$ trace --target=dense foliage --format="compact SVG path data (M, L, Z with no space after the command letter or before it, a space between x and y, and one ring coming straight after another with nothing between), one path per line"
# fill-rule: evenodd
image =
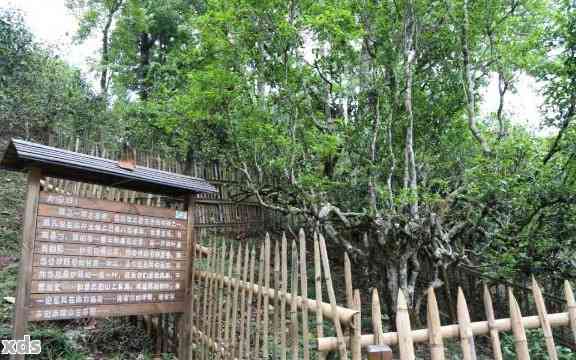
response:
M0 123L2 127L1 141L10 136L18 136L26 138L46 141L50 135L59 132L78 135L85 134L97 138L108 131L110 123L110 115L106 110L106 104L97 96L93 92L89 85L82 77L79 70L72 67L59 58L52 49L36 41L24 24L21 14L13 10L0 8Z
M576 9L571 0L411 0L324 1L231 0L68 0L69 7L81 14L80 42L90 34L102 37L99 96L95 96L63 62L28 45L10 50L10 59L33 58L31 62L2 64L11 67L39 66L37 70L21 69L12 85L30 89L26 76L33 71L47 76L34 76L33 88L55 86L48 75L58 71L58 85L71 90L31 92L30 96L58 95L49 104L65 104L68 118L78 121L77 127L98 126L112 118L116 133L142 148L164 146L185 157L201 156L228 162L244 175L246 189L263 204L324 233L333 245L349 252L360 270L394 295L402 287L418 305L423 285L441 286L443 269L465 262L497 277L524 277L536 272L543 276L573 276L575 199L574 166L576 134L572 123L576 107ZM545 100L542 124L559 129L551 138L528 132L506 107L505 97L514 91L521 73L539 80ZM9 105L27 112L5 118L20 125L39 120L36 130L56 119L50 107ZM501 106L487 118L480 115L481 89L495 77ZM11 32L2 32L3 42L32 44L28 34L16 25L8 25ZM107 102L107 116L94 118L92 103ZM390 309L396 299L387 295L387 304Z

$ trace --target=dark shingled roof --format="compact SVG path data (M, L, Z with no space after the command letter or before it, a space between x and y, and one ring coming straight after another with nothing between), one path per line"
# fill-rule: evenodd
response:
M0 167L7 170L20 171L33 167L41 168L44 176L54 177L127 189L131 190L175 196L183 195L189 193L196 193L217 192L215 187L203 179L172 173L140 166L136 166L134 170L129 170L119 167L117 161L65 150L17 139L12 139L0 163Z

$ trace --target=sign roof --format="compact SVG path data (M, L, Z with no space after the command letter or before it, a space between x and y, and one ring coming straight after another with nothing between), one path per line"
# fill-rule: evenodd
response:
M117 161L61 149L18 139L12 139L0 163L0 168L16 171L21 171L34 167L42 168L42 175L51 177L115 187L144 192L176 196L192 193L203 193L218 192L215 187L203 179L168 172L141 166L136 166L133 171L119 166Z

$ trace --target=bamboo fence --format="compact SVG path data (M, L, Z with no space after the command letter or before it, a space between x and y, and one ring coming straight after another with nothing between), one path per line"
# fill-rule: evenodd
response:
M548 313L542 291L536 280L532 278L531 291L538 312L532 316L523 315L511 289L508 294L509 317L496 318L491 292L487 286L483 286L483 299L486 321L472 321L462 288L457 293L457 323L442 326L436 291L430 287L427 296L427 328L412 329L409 301L401 290L397 295L396 332L383 332L387 325L383 320L378 289L372 289L370 296L370 332L364 334L360 291L353 288L350 259L344 253L344 283L335 288L325 241L321 235L307 240L302 230L298 236L289 243L285 236L272 242L268 235L261 245L223 240L212 246L211 256L195 263L193 274L191 341L189 359L327 359L329 353L335 353L335 358L361 360L367 355L374 356L374 351L389 351L386 346L376 348L372 345L387 345L394 354L394 358L403 360L422 358L437 360L449 358L455 353L446 343L458 344L458 358L473 360L483 358L477 350L482 346L482 354L489 352L489 359L503 359L503 350L500 339L501 333L511 333L517 359L531 359L527 333L528 329L541 329L543 334L542 342L548 359L559 359L552 329L568 327L576 340L576 304L570 282L564 284L566 312ZM344 299L345 307L337 303L337 291ZM490 338L481 345L478 340L481 336ZM313 245L313 254L306 253L308 245ZM307 263L313 263L313 272L308 272ZM384 359L392 357L369 357L377 359ZM327 331L334 336L324 336ZM309 290L315 295L309 297ZM223 311L226 317L218 315Z

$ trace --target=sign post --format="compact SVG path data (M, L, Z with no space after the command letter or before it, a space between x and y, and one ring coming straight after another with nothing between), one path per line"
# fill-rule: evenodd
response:
M27 322L28 324L27 312L31 267L31 256L34 245L36 221L40 190L40 186L41 172L39 168L32 168L28 174L27 189L25 207L21 255L19 267L18 280L18 285L14 310L13 325L13 340L23 340L27 330ZM13 354L10 359L15 360L24 359L24 355L19 355Z

